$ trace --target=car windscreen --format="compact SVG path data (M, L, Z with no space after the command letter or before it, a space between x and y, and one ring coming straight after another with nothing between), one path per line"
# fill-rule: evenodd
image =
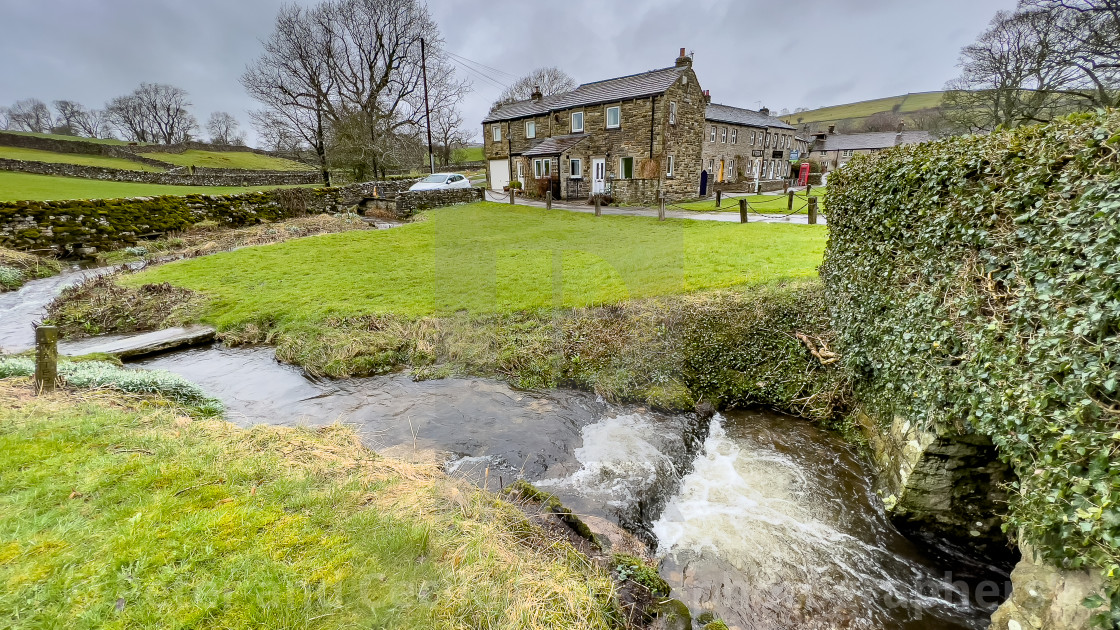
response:
M433 174L421 180L424 183L444 183L448 176L445 174Z

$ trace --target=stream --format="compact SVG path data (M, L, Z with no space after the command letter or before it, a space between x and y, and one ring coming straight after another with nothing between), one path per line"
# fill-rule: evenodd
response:
M705 421L692 414L668 416L639 406L609 405L592 394L568 390L520 391L498 381L470 378L416 382L407 374L344 380L314 380L295 367L277 363L270 348L228 348L216 345L155 356L132 364L137 368L166 370L188 378L226 403L228 420L245 427L260 424L315 427L340 422L354 427L367 445L383 454L415 461L443 463L447 472L493 489L522 477L557 495L576 512L614 521L656 548L663 576L694 613L713 612L733 629L985 629L992 608L977 607L947 575L954 567L939 566L891 525L873 488L870 467L853 447L809 423L770 412L729 412ZM41 319L46 304L65 287L101 270L88 270L31 282L18 292L0 294L0 347L12 353L33 345L32 322Z

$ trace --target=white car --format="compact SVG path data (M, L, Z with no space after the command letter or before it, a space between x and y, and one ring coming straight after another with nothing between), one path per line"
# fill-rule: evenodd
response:
M452 173L437 173L429 176L412 185L409 189L411 191L421 191L451 189L471 188L471 184L468 178L462 174Z

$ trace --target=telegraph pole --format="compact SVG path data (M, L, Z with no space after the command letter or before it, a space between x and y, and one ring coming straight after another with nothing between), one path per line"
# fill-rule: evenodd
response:
M425 109L425 113L427 132L427 139L429 160L430 172L435 174L434 157L432 146L431 124L426 65L426 46L425 41L422 37L421 42L422 64L422 74L424 90Z

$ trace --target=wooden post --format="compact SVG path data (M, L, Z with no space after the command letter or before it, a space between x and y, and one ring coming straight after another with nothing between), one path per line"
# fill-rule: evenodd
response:
M548 190L545 197L546 207L547 211L552 209L552 191Z
M722 191L718 190L717 190L715 195L716 199L715 200L717 210L719 207L720 209L722 196Z
M808 200L808 224L813 225L817 225L817 198L811 196Z
M665 196L663 191L659 196L659 201L658 220L663 222L666 218L666 201Z
M744 198L740 198L739 202L740 216L740 221L742 225L748 223L748 211L747 207L748 201Z
M57 345L59 333L58 328L51 326L40 326L35 330L36 342L35 386L38 393L47 393L52 392L56 389L58 352Z
M787 212L792 213L794 208L795 196L795 192L791 190L788 193L788 203Z
M594 195L594 200L595 216L601 216L601 195L596 194L598 195Z
M511 205L515 205L515 199L516 191L517 190L510 186L509 191L509 201Z
M806 190L806 194L807 198L811 196L812 185L808 184L807 183Z

